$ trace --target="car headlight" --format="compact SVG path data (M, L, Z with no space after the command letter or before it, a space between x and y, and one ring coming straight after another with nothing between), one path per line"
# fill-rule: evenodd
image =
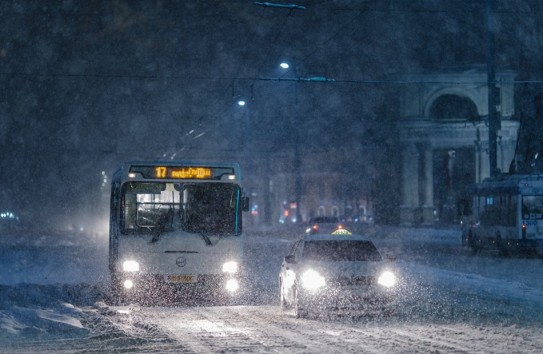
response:
M222 269L223 273L228 273L233 274L238 272L238 263L234 261L228 261L223 264Z
M126 290L127 289L131 289L134 285L133 281L130 279L126 279L128 280L125 280L123 284Z
M381 274L378 278L378 284L388 288L393 287L396 283L397 280L395 274L390 271L385 271L381 273Z
M236 292L239 288L240 287L239 282L237 279L230 279L226 282L225 286L226 290L232 293Z
M128 260L123 262L123 271L128 272L135 272L139 271L139 263L136 261L132 260Z
M302 274L301 281L301 283L304 288L310 290L315 290L321 287L325 286L326 283L324 277L323 277L316 271L311 269L306 271Z

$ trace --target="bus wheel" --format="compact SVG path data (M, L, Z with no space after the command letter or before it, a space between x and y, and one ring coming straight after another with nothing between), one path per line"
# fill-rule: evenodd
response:
M496 245L500 256L504 257L508 257L510 254L508 249L508 245L504 241L502 238L500 233L498 232L496 236Z
M481 250L481 246L479 245L477 245L477 243L473 236L472 232L470 231L468 235L468 244L472 252L472 254L478 254Z
M499 255L503 257L507 258L511 257L511 253L509 249L507 247L503 246L502 245L499 249Z
M504 240L499 240L497 244L499 255L503 257L511 257L512 254L510 246L505 242L502 241Z
M117 278L118 277L113 276L111 280L110 286L109 293L110 300L114 306L120 306L126 303L126 300L125 295L120 282Z
M114 306L122 306L126 301L122 293L117 287L113 286L112 287L110 293L110 297L111 301Z

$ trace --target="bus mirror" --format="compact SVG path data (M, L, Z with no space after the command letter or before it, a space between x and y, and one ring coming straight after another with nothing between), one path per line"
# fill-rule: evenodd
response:
M249 211L250 206L249 197L245 196L242 196L242 200L241 198L242 204L242 211Z
M288 255L284 257L285 262L288 263L296 263L295 258L295 256L293 255Z

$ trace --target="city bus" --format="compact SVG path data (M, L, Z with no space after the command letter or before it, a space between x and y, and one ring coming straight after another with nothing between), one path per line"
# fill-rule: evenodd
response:
M148 299L169 300L177 302L192 302L200 300L208 300L219 303L235 298L243 290L241 278L244 240L242 229L242 211L249 210L249 201L241 188L241 175L239 165L234 163L167 162L132 162L123 164L113 175L110 208L109 265L114 302L138 301Z
M493 178L488 178L479 183L472 186L470 193L473 199L472 204L473 213L470 219L462 224L462 244L469 247L475 252L487 249L497 250L503 255L527 253L543 254L543 175L506 175Z

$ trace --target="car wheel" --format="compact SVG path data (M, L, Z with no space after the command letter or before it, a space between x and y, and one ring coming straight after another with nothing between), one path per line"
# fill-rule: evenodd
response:
M308 317L308 312L305 306L305 303L302 302L299 297L299 293L297 287L295 287L294 290L294 307L295 317L298 318L304 318Z
M285 291L283 285L282 280L280 280L280 305L282 310L285 311L291 308L291 306L286 299L285 295Z

